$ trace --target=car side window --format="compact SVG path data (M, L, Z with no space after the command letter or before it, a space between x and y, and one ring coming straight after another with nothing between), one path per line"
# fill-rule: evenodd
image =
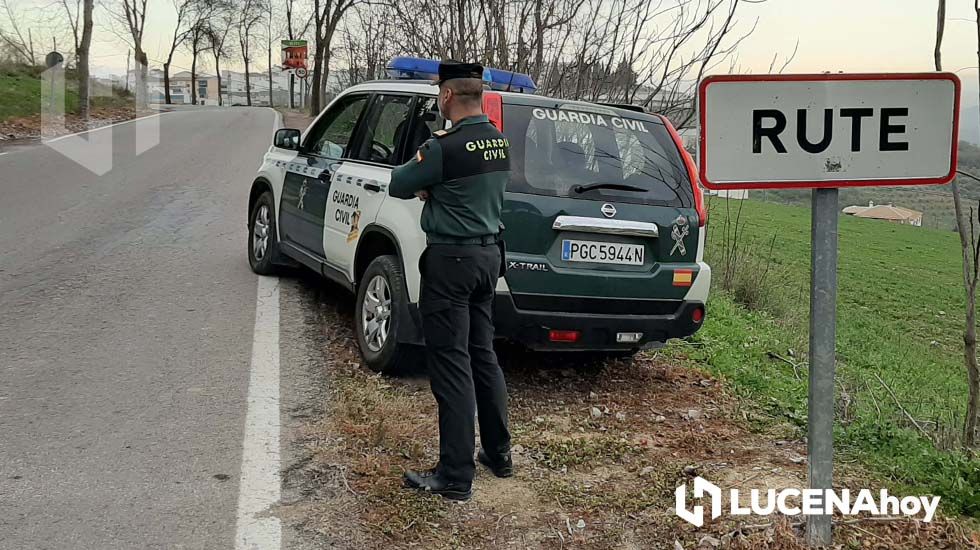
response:
M331 158L346 158L351 156L348 147L351 141L359 119L368 99L366 95L357 95L344 98L321 118L312 130L306 141L306 151L311 154Z
M405 95L392 95L378 94L363 133L363 137L356 154L351 155L352 158L389 165L394 165L399 163L403 146L411 125L411 117L412 97Z
M437 98L430 96L420 96L416 102L415 111L415 118L412 131L407 140L407 145L406 149L409 154L413 154L425 141L432 137L433 132L445 128L445 120L438 111L437 104Z

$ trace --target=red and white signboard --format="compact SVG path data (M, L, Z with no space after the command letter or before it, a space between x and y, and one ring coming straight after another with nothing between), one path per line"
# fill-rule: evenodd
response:
M699 157L701 183L709 189L807 188L888 185L944 184L952 180L956 170L959 112L960 80L952 73L924 73L918 74L733 75L712 76L699 83L700 130Z

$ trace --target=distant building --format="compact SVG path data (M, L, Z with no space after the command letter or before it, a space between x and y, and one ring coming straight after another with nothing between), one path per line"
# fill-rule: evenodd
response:
M749 191L748 189L714 190L704 189L706 195L736 200L745 200L749 198Z
M884 220L905 225L911 225L917 227L921 227L923 214L921 212L890 204L882 205L876 205L870 201L868 206L849 206L844 208L842 212L856 217L874 219Z
M222 70L221 92L224 105L247 105L247 99L245 73L228 70ZM268 72L249 72L249 85L253 106L269 106L269 89L270 81ZM278 66L273 66L272 77L272 94L275 105L284 105L288 103L289 83L289 75ZM210 98L207 104L217 104L217 94ZM215 87L217 82L215 77Z

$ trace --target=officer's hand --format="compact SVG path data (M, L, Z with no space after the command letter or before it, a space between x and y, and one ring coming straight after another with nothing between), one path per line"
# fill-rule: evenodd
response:
M430 195L428 191L423 189L424 190L416 191L415 196L419 198L423 202L428 200Z

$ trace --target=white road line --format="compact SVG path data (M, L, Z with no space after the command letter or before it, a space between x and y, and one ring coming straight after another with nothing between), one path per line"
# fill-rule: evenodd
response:
M142 117L119 122L79 132L64 135L48 140L44 140L43 143L52 143L64 139L82 134L91 133L107 129L121 125L161 116L166 113L162 112Z
M0 156L3 156L9 154L9 152L0 152Z
M281 523L272 510L281 497L280 456L279 360L279 291L279 278L259 276L258 281L257 300L249 385L238 504L235 550L279 550L281 543Z

